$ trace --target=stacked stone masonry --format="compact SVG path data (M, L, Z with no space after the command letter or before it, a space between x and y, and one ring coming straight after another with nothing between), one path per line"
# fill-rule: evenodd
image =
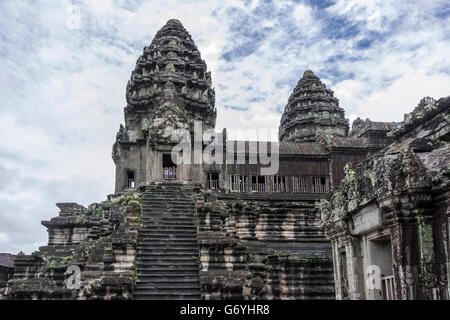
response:
M339 189L334 192L329 203L324 199L322 203L322 226L332 243L335 266L336 294L339 299L385 299L389 300L422 299L449 300L449 238L450 136L450 96L437 101L430 98L424 98L413 112L405 116L405 120L389 134L395 141L378 153L355 166L348 165L345 169L345 177ZM367 286L370 267L374 272L379 273L381 280L380 286ZM380 267L378 271L373 269L374 265Z

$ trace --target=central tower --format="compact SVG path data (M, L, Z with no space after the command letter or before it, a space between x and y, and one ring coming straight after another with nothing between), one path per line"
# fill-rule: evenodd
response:
M211 85L211 75L191 36L178 20L172 19L167 22L156 34L150 45L144 48L143 53L138 59L135 68L127 85L126 92L127 105L124 110L125 126L121 125L114 144L112 156L116 166L116 192L128 187L133 187L153 180L157 180L164 177L164 168L173 168L174 164L168 156L176 142L173 138L173 134L180 130L187 130L192 136L194 129L194 121L202 121L203 130L214 129L216 120L215 93ZM180 180L192 180L191 168L178 168L175 175L171 173L169 177Z

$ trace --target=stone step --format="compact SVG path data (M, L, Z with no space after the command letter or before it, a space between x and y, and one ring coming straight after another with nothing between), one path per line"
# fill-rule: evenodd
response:
M159 221L168 222L166 223L173 222L171 223L179 222L184 223L193 222L194 218L194 214L189 212L176 213L162 212L153 212L151 213L147 212L141 217L141 221L145 221L154 224L152 223L156 223Z
M195 220L193 215L187 215L183 217L171 215L154 215L150 216L145 216L141 217L141 221L143 224L141 230L146 229L151 229L155 227L163 227L167 228L176 227L186 228L188 227L193 228Z
M190 241L194 240L197 241L197 238L196 233L192 233L192 235L182 234L178 235L176 234L156 235L149 235L143 234L138 237L144 241L154 240L158 241L164 239L168 241Z
M150 290L148 291L165 292L184 292L182 293L190 292L198 294L199 282L197 281L198 282L186 283L147 283L139 282L139 286L138 290L141 291L145 291Z
M168 225L186 225L192 223L195 217L193 213L189 212L181 213L177 213L176 215L158 212L159 213L151 212L145 212L141 217L141 221L145 221L151 223L153 227L153 223L162 222ZM142 227L146 227L145 225Z
M194 251L194 250L187 252L188 253L181 251L166 251L166 253L161 253L156 251L152 251L146 250L148 251L141 250L143 251L140 253L140 257L142 261L145 256L147 260L150 256L154 259L162 258L167 257L190 257L190 258L199 260L198 259L198 251Z
M196 247L197 240L195 236L179 238L179 237L166 238L160 237L154 237L150 236L140 236L138 240L141 244L140 248L153 248L161 250L162 249L171 249L172 247L179 248L191 249Z
M148 214L151 218L152 217L156 215L159 215L163 217L172 216L176 215L178 217L183 217L183 215L186 217L193 217L194 215L194 211L190 209L167 209L163 208L165 209L158 209L144 210L143 213L143 217L147 216Z
M162 274L168 277L171 276L177 276L187 274L199 274L198 267L191 267L187 268L183 267L175 268L168 268L165 266L143 266L139 265L139 276L144 275ZM141 271L145 271L146 272L141 272Z
M140 237L152 237L156 238L179 237L184 237L188 238L192 237L195 238L197 233L193 230L153 230L151 231L141 231L141 233Z
M194 268L195 267L187 268L179 268L173 269L167 268L167 266L156 265L154 266L139 266L138 278L145 275L149 275L158 274L163 276L169 278L177 276L184 274L189 274L193 276L194 276L194 272L198 274L198 267Z
M155 251L165 250L163 251L171 250L175 252L180 251L184 252L194 250L198 253L198 246L197 244L187 243L178 243L175 245L171 244L164 242L166 243L158 243L144 244L140 244L139 248L142 250L157 250Z
M165 206L161 206L143 207L143 214L148 213L167 212L173 212L180 213L185 212L194 214L194 206L191 207L182 205L184 206L171 206L173 207Z
M171 291L181 289L184 291L187 290L194 290L192 291L198 290L199 284L199 280L195 281L186 281L182 282L178 281L178 282L174 281L170 282L160 282L153 281L149 282L141 281L141 279L139 279L139 290L158 290Z
M144 231L139 235L139 239L146 240L152 239L157 240L165 239L169 240L176 239L189 239L189 241L195 240L197 239L197 235L195 231L187 230L180 231L166 230L168 231L160 230L156 230L154 231Z
M198 273L194 273L190 274L186 273L185 275L169 275L164 274L150 275L141 275L138 277L139 281L139 283L147 283L149 282L158 283L192 283L190 282L199 284L199 278Z
M142 227L139 231L138 276L139 281L135 287L134 294L134 299L200 299L198 250L196 229L194 223L194 201L189 195L193 190L192 186L174 183L164 183L147 187L143 196L142 215L141 219Z
M174 262L178 262L182 263L185 262L198 261L198 256L194 254L195 255L177 254L173 253L169 254L160 254L158 255L154 253L148 253L144 252L140 254L141 263L142 262L151 261L151 262L155 261Z
M171 258L165 259L144 259L146 258L141 259L140 263L139 264L139 268L162 266L166 266L170 270L174 270L194 268L198 268L199 264L198 260L193 260L191 256L186 259L169 259Z
M181 209L190 209L194 210L194 206L195 207L191 202L191 204L177 203L166 203L154 204L144 201L142 207L145 212L145 210L162 209L174 208Z
M176 270L180 271L181 270L190 271L198 268L199 262L189 257L191 259L179 260L165 260L161 259L157 260L153 259L144 259L139 262L139 267L143 270L147 268L154 271L164 267L167 271Z
M192 199L188 197L180 196L177 194L168 194L164 196L162 196L156 195L151 197L147 196L144 195L143 200L147 203L164 204L168 202L166 201L170 201L172 203L177 203L177 202L189 204L189 203L193 203Z
M176 294L155 294L143 291L144 292L136 292L134 295L134 299L137 300L200 300L201 296L200 294L188 294L184 295Z
M186 225L190 224L192 226L194 222L194 216L190 214L182 213L184 214L167 214L157 213L155 214L148 214L141 217L141 222L146 222L145 226L144 227L148 226L150 228L157 224L164 226L166 222L167 223L173 223L180 222L185 224Z
M168 256L182 256L183 254L190 257L194 256L198 257L199 255L198 249L178 250L172 250L164 248L153 248L149 249L141 249L141 250L140 254L151 255L151 254L155 255ZM164 253L160 252L164 250Z
M181 291L174 292L172 291L164 291L158 290L158 291L147 289L143 290L135 291L135 299L138 300L200 300L201 294L192 290L188 290L183 292Z
M168 231L175 231L173 232L180 231L191 231L196 232L195 227L192 220L189 222L183 225L177 224L179 225L173 224L175 225L168 225L163 223L149 227L145 227L141 228L140 232L161 231L163 232Z
M162 250L155 251L151 251L147 249L141 249L140 256L144 256L163 257L169 256L172 257L181 257L188 256L190 257L198 255L198 250L185 251L181 250L176 251L174 250L166 250L162 251Z
M146 243L145 240L143 243L149 246L155 247L159 247L162 249L168 246L169 248L173 246L174 247L190 247L194 245L194 242L190 241L170 241L166 239L163 240L159 239L160 240L155 240L150 243ZM143 241L143 239L139 239L139 241ZM196 241L195 244L196 246Z
M172 192L167 192L167 190L164 194L164 192L156 192L152 194L144 193L143 198L145 200L165 200L170 199L175 200L192 201L192 199L188 196L181 194L182 191Z
M153 217L156 215L158 215L162 217L169 217L175 215L179 218L182 218L183 216L188 217L193 217L194 215L194 211L190 209L189 210L185 209L179 209L175 210L173 208L172 210L168 209L153 209L151 210L144 210L143 213L143 217L150 216L148 217Z
M139 263L139 267L150 267L148 268L157 267L166 267L170 270L176 270L183 269L190 270L193 268L198 268L199 264L198 259L194 260L192 257L188 257L184 259L178 258L179 259L161 258L156 259L154 258L142 258Z
M188 248L182 247L175 249L168 248L164 247L153 247L149 248L144 248L140 249L140 254L148 254L146 255L153 254L158 254L162 256L165 255L172 255L176 256L184 254L187 256L198 256L199 252L197 248Z
M151 193L144 193L143 195L143 199L148 200L155 200L167 199L169 198L177 200L177 199L186 200L192 200L190 197L182 194L183 191L179 190L171 191L173 190L168 190L164 191L158 191Z

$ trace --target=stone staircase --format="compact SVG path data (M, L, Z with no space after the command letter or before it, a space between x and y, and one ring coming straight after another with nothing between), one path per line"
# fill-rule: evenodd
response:
M177 183L161 183L148 186L143 195L142 218L141 216L142 226L139 232L139 250L137 258L137 282L134 288L134 300L162 300L169 299L178 300L197 299L201 298L199 282L199 270L197 238L194 215L193 185Z

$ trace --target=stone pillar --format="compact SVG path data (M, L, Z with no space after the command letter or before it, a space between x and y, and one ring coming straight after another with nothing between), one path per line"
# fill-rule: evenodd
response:
M449 292L450 294L448 279L449 258L448 249L449 251L448 236L449 226L448 222L450 215L449 211L450 191L434 198L435 209L432 211L434 212L431 223L432 231L432 238L433 250L430 254L433 256L431 270L427 270L427 272L432 273L427 277L431 282L428 286L433 290L428 294L434 299L442 300L445 299L449 299Z
M341 263L339 255L339 248L337 239L333 239L332 241L331 239L332 246L333 268L334 272L334 276L335 290L336 300L341 300L343 299L342 280L340 267Z
M142 184L145 176L145 172L144 165L142 162L142 158L143 150L142 146L138 144L137 146L136 159L136 166L134 176L135 183L135 187L137 187Z
M393 269L396 287L396 300L418 300L425 299L425 290L423 280L423 266L421 260L419 241L420 236L418 222L416 217L401 217L397 217L391 231L392 238L393 262Z
M145 182L147 183L154 180L154 172L152 171L153 161L153 152L152 147L147 144L146 147L146 180Z
M346 260L348 252L351 256L353 251L353 250L347 247L349 237L347 228L347 224L343 220L338 220L333 223L322 226L326 234L327 239L329 239L332 245L332 253L335 289L335 294L336 300L340 300L347 299L352 296L350 293L344 291L344 285L345 287L343 276L344 272L348 279L349 278L348 267L353 268L352 262L349 265L348 261L344 264L341 257L340 252L344 248L346 255ZM345 264L346 271L341 269ZM350 282L349 284L349 291L350 289Z
M349 298L352 300L360 300L365 299L364 288L364 279L363 260L361 252L360 243L358 239L354 237L348 236L345 243L347 260L347 272L349 291Z
M450 293L450 285L449 281L450 277L450 245L449 241L450 231L450 191L449 191L434 198L434 201L436 208L433 221L433 238L435 261L434 268L434 272L436 276L436 291L434 294L436 299L449 299Z
M450 213L449 206L447 206L446 221L446 245L447 251L446 249L447 257L447 285L449 293L450 296Z
M361 251L357 239L345 234L341 233L338 235L334 235L331 241L332 245L333 264L335 285L336 300L348 299L355 300L360 300L365 298L364 294ZM345 251L345 261L342 261L342 257L340 253L341 250ZM347 284L345 284L344 273L347 280ZM344 286L348 286L347 290L344 290ZM341 267L345 264L345 268Z

